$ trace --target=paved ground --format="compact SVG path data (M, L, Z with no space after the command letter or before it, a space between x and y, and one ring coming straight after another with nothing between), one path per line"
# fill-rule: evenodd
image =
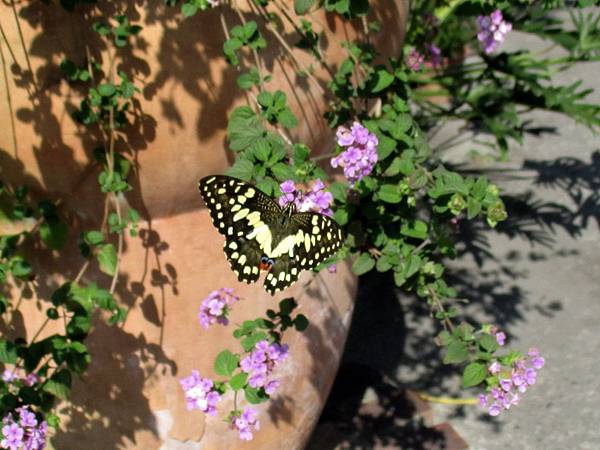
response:
M529 391L519 406L495 419L489 418L476 407L434 406L437 422L447 420L475 450L592 450L600 447L600 257L600 137L561 115L536 111L530 116L537 124L558 129L555 133L527 136L523 146L511 149L509 161L489 175L503 188L511 219L499 232L484 229L462 230L466 243L463 257L451 266L455 283L463 297L473 300L464 310L475 320L498 323L510 336L509 345L522 349L538 345L548 363L540 373L536 386ZM395 448L424 448L418 443L419 429L412 425L392 434L375 425L357 432L352 417L357 401L366 394L385 400L386 386L408 387L439 395L470 395L457 388L457 379L439 363L441 358L431 340L434 330L425 308L389 289L382 290L381 278L372 275L364 280L343 366L332 398L322 420L347 420L347 427L341 429L357 448L373 448L377 433L386 433L382 440ZM582 79L585 85L598 89L588 100L600 104L600 63L585 63L556 76L556 83L567 83ZM514 49L523 46L540 49L540 42L513 33L507 46ZM445 153L447 160L462 161L475 144L468 142ZM497 168L497 164L486 166L479 160L471 161L476 168ZM374 313L364 302L379 302L380 310ZM436 139L442 139L452 133L451 125Z

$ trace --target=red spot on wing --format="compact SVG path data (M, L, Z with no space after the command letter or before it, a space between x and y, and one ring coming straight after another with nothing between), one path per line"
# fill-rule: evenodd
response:
M269 271L272 267L272 265L266 262L260 262L259 265L259 269L262 270Z

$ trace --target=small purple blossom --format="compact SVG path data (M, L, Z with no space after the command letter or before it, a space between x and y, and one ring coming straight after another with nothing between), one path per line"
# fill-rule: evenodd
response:
M227 316L232 305L239 300L239 297L233 295L233 288L221 288L211 292L207 298L202 301L201 307L198 316L201 326L206 329L212 324L217 323L224 325L229 323Z
M490 416L498 416L503 409L509 410L511 406L516 406L520 402L522 395L527 391L529 387L536 383L537 377L537 371L544 365L544 361L536 348L531 348L525 357L513 361L510 367L503 368L499 361L493 361L488 367L488 371L494 375L507 374L498 379L498 385L490 389L488 393L479 395L479 402L482 407L486 407ZM492 335L499 335L498 331L496 327L492 327L490 331Z
M437 46L434 44L427 44L426 47L428 51L431 64L434 68L440 67L442 64L441 49Z
M406 66L411 70L417 72L421 70L424 62L424 56L415 49L413 48L408 54L405 59Z
M197 370L192 370L192 374L188 377L181 379L180 383L184 391L188 410L199 409L205 413L212 416L216 414L216 405L221 399L220 393L214 389L214 384L212 380L208 378L202 378Z
M506 335L504 332L497 332L495 336L497 341L498 345L503 346L505 345Z
M260 423L257 418L258 418L258 413L256 409L250 407L246 407L240 415L232 417L232 426L238 430L240 439L249 441L253 439L252 426L256 432L260 429Z
M488 370L491 374L496 375L501 372L501 366L499 362L498 361L494 361L488 366Z
M280 383L278 380L271 379L271 375L276 366L288 356L288 345L270 344L265 339L256 344L251 354L240 361L240 366L243 371L249 374L248 383L252 388L264 388L266 393L270 396L279 387Z
M335 168L342 167L346 178L347 178L351 187L365 176L370 174L378 160L377 147L379 143L377 137L366 128L358 122L354 122L351 129L342 126L338 128L336 135L338 139L338 145L347 149L331 160L331 166Z
M30 387L38 383L39 383L40 379L38 375L34 373L30 373L22 380L25 385Z
M478 39L485 53L489 54L496 50L504 40L506 35L512 30L512 24L503 20L503 16L501 11L497 9L488 16L479 16L477 20L479 28Z
M2 429L2 434L4 437L0 443L0 446L5 449L16 450L21 446L25 432L26 431L17 424L18 423L12 422L8 422Z
M17 369L13 369L5 369L2 375L2 380L7 383L9 383L19 379L19 377L17 373Z
M2 421L3 425L2 430L3 439L0 442L0 448L14 450L22 449L25 450L42 450L46 444L46 437L48 426L45 420L40 423L29 406L23 406L15 410L20 420L16 421L11 413L4 417Z
M329 191L325 190L325 185L320 179L316 179L309 191L304 192L296 187L295 183L291 180L284 181L280 186L282 194L279 200L279 206L284 207L290 203L294 203L297 211L302 212L317 212L331 217L333 214L331 207L333 200L333 196Z

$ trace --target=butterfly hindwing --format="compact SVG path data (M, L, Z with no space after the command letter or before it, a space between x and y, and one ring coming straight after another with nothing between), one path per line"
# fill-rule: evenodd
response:
M296 260L289 257L289 255L284 255L275 261L270 271L266 276L264 284L265 290L266 290L273 295L277 291L281 291L288 287L295 282L296 282L302 269L297 266Z
M256 241L247 240L244 237L236 239L226 239L224 246L224 251L232 269L239 280L248 283L254 283L259 277L260 273L259 268L262 252Z

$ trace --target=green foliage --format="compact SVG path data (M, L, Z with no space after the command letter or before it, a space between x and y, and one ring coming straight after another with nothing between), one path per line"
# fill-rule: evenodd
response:
M248 47L253 50L258 50L266 47L266 41L259 32L257 24L255 21L248 21L247 24L234 26L230 31L231 37L223 44L223 51L228 61L234 65L239 65L240 61L237 52L244 47Z

